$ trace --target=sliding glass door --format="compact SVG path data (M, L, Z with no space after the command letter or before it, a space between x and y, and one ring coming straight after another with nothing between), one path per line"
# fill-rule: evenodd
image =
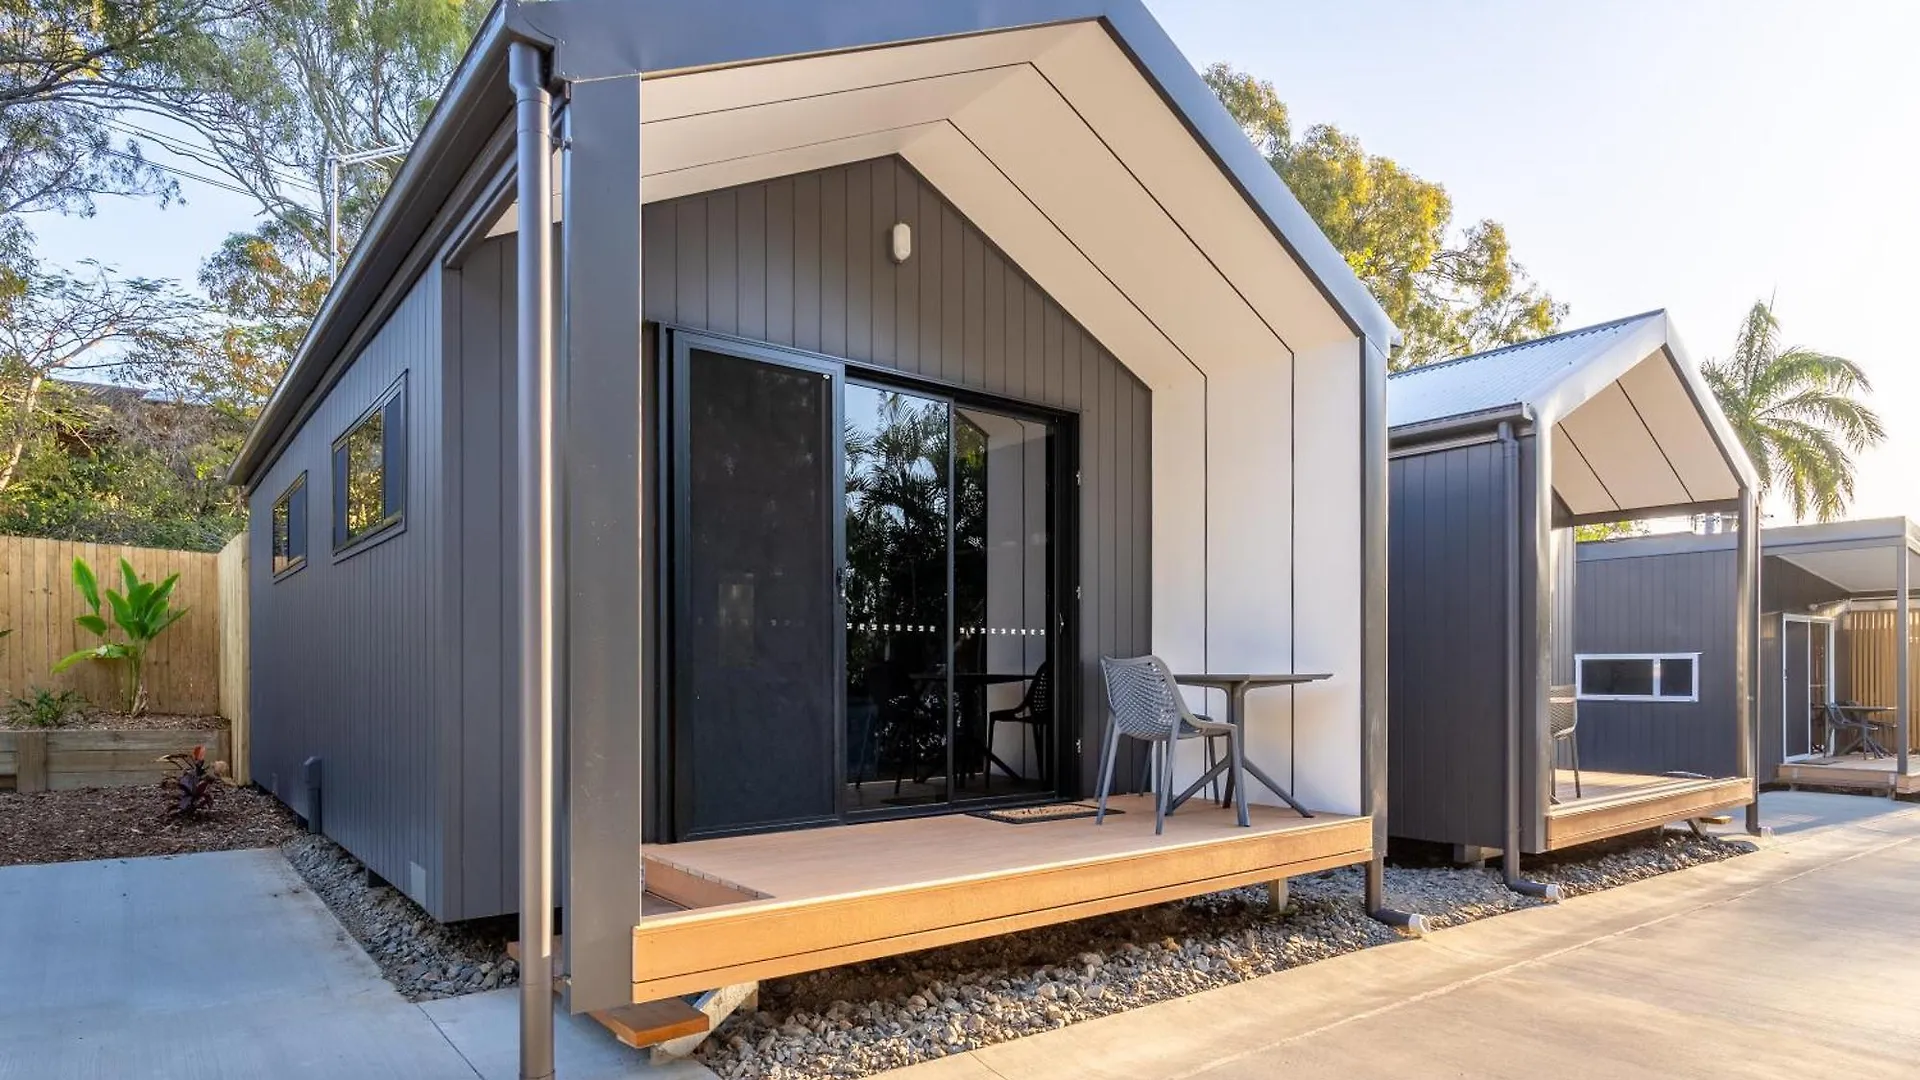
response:
M1058 638L1055 550L1059 440L1053 421L902 386L847 379L840 364L695 337L677 339L671 368L672 434L668 516L672 524L669 731L675 834L683 838L942 809L957 803L1042 796L1056 790L1060 738L1050 660Z
M843 444L847 562L845 807L850 814L895 811L1054 790L1055 742L1048 633L1052 620L1052 428L1046 422L879 385L847 384Z

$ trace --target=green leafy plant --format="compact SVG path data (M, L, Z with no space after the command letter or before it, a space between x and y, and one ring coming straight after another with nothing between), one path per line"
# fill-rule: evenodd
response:
M83 660L124 661L127 712L137 716L145 710L147 699L144 668L147 649L158 636L186 614L188 609L171 607L170 596L180 577L177 573L158 583L142 581L127 559L119 562L124 592L107 588L104 593L113 622L102 615L102 591L93 572L84 559L75 559L72 578L91 611L74 619L77 625L102 639L100 645L75 652L59 660L52 669L56 674Z
M174 765L179 770L177 774L160 782L171 803L168 814L175 817L190 817L213 808L215 796L222 785L229 783L226 762L207 762L203 747L197 746L189 753L171 753L158 760Z
M71 689L53 690L35 687L27 695L13 697L9 704L6 713L9 724L17 727L48 728L64 726L67 721L85 710L88 703L82 695Z

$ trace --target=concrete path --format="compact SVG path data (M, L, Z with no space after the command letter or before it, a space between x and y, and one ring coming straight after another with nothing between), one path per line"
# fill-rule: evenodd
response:
M133 1077L256 1078L402 1077L423 1080L510 1080L517 1075L517 991L507 990L417 1006L403 1000L276 850L0 868L0 1078L125 1080ZM560 1018L557 1059L566 1080L711 1077L697 1065L658 1071L587 1018Z
M1327 1077L1405 1080L1409 1077L1615 1078L1738 1077L1912 1077L1920 1074L1920 1021L1911 986L1920 956L1920 806L1861 796L1780 793L1764 796L1763 808L1777 838L1758 853L1542 908L1500 917L899 1071L897 1080L982 1080Z

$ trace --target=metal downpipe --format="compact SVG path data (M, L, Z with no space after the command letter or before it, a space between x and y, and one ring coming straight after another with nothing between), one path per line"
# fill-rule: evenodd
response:
M518 40L509 45L509 82L515 94L516 161L519 214L517 240L517 323L519 592L521 608L519 647L521 758L519 941L520 945L520 1075L523 1080L545 1080L554 1076L553 957L553 774L555 661L554 368L552 350L552 250L548 208L551 188L551 106L540 49Z
M1505 833L1502 855L1502 873L1505 886L1518 893L1555 902L1563 898L1559 886L1534 881L1520 876L1521 824L1521 737L1520 588L1519 530L1523 519L1521 498L1519 444L1510 421L1502 421L1497 430L1503 453L1503 474L1507 511L1507 527L1503 530L1505 574L1505 642L1503 652L1505 668L1506 730Z
M1757 700L1759 681L1756 659L1759 631L1760 526L1757 494L1749 488L1742 488L1738 516L1736 599L1739 609L1735 664L1739 687L1738 709L1739 731L1738 758L1741 774L1754 782L1753 798L1745 807L1745 830L1753 836L1764 836L1768 831L1761 821L1758 782L1757 750L1760 713Z

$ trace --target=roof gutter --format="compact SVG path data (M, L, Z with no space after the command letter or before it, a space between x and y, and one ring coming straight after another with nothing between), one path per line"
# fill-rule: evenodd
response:
M433 217L458 179L436 166L455 144L471 137L471 124L484 98L504 79L506 48L506 3L501 3L489 13L389 189L334 282L280 382L264 406L227 473L228 483L251 489L259 473L280 449L282 440L339 357L338 352L376 302L407 252L387 243L390 236ZM508 102L502 97L497 111L504 115Z
M1394 450L1451 440L1466 436L1497 433L1503 426L1515 429L1534 426L1536 417L1532 408L1523 402L1491 409L1399 425L1389 430L1389 444Z

